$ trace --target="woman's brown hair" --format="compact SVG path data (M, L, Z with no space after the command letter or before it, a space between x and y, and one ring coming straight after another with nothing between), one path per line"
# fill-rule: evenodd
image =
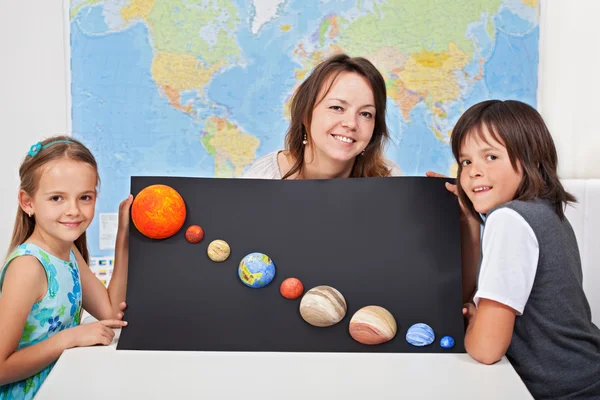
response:
M68 136L54 136L34 145L22 163L19 170L20 182L20 190L24 191L30 196L34 196L38 188L38 184L45 165L52 161L59 159L64 158L88 164L96 171L97 179L97 186L100 182L96 160L89 149L80 142ZM35 226L35 216L29 217L27 213L19 206L17 212L11 242L9 248L9 254L13 252L17 246L23 243L30 237L34 230ZM86 262L89 262L89 255L87 247L86 234L85 231L74 243Z
M290 109L291 115L291 122L285 138L285 148L292 156L295 163L282 179L286 179L303 169L305 144L303 144L304 136L311 141L311 133L307 128L311 125L313 109L326 96L338 75L343 72L351 72L359 74L368 81L374 96L376 111L373 135L363 154L357 155L350 177L374 177L389 176L390 172L385 162L384 155L384 147L389 136L385 118L387 97L385 82L381 74L373 64L365 58L359 57L350 58L347 54L337 54L323 61L314 69L310 75L299 87L292 97ZM320 99L317 98L321 92L324 84L329 81L329 85Z
M460 162L460 148L469 135L476 134L484 141L483 126L489 132L493 139L505 146L514 171L518 170L517 161L523 170L523 178L512 200L531 200L535 198L546 199L555 207L555 211L560 218L564 220L564 207L570 202L576 202L575 197L566 191L560 181L557 173L558 157L553 139L541 115L532 107L520 101L508 100L504 101L496 100L490 100L478 103L468 109L458 120L452 132L451 141L453 154L458 163L457 182L459 197L463 204L470 213L479 219L479 215L461 186L460 178L462 170L462 166Z

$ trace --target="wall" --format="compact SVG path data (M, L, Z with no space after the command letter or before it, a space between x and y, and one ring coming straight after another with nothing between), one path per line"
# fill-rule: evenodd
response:
M0 78L2 85L0 92L0 133L1 137L0 158L0 258L3 259L9 244L17 208L18 168L31 145L48 136L67 132L68 123L67 102L67 85L66 80L68 72L65 54L66 45L63 18L63 2L58 0L38 0L24 1L0 0L0 51L1 55Z
M69 125L68 102L68 65L67 61L68 40L66 36L64 3L59 0L30 0L26 2L0 0L0 47L3 61L0 65L0 74L3 84L0 93L0 131L3 141L0 152L0 254L4 254L8 246L17 205L18 167L30 145L47 136L67 132ZM600 3L596 0L542 1L541 22L539 108L546 119L559 149L561 178L600 178L600 136L595 118L599 104L595 97L600 91L600 53L592 51L600 40L600 32L597 28L597 17L600 13Z
M600 92L600 52L597 51L600 40L597 18L600 13L600 3L596 0L574 0L568 1L546 0L541 3L540 40L539 102L538 107L546 121L555 140L559 155L559 173L562 178L600 178L600 130L597 120L599 103L597 97Z

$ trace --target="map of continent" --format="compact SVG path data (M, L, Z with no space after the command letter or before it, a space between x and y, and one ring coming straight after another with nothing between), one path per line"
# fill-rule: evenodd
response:
M257 158L282 148L289 121L289 99L295 89L321 60L340 52L369 59L380 70L386 82L388 99L387 121L391 137L385 153L408 176L423 176L428 169L454 177L457 170L449 147L451 130L459 117L470 106L485 99L516 99L537 107L539 44L539 0L387 0L71 0L69 14L71 73L71 124L73 136L88 145L98 160L102 183L96 213L116 213L119 202L129 194L130 175L240 178ZM99 246L99 221L96 217L87 233L91 256L110 256L113 250Z

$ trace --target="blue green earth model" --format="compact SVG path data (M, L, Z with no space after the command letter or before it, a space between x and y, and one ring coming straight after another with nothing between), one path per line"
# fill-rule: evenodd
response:
M253 288L261 288L269 284L274 279L276 268L272 260L266 255L262 253L257 252L249 254L242 259L239 265L238 272L239 277L246 286Z

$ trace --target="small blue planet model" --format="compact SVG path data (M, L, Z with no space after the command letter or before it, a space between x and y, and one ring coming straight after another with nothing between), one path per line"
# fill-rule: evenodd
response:
M453 348L455 344L455 340L450 336L445 336L440 340L440 344L442 348L448 349Z
M408 330L406 336L406 341L412 345L420 347L430 345L435 339L434 330L426 324L422 323L418 323L411 326Z
M269 284L274 278L276 270L275 265L271 259L266 254L255 252L257 253L251 253L244 257L239 264L238 273L240 280L247 286L253 288L261 288Z

